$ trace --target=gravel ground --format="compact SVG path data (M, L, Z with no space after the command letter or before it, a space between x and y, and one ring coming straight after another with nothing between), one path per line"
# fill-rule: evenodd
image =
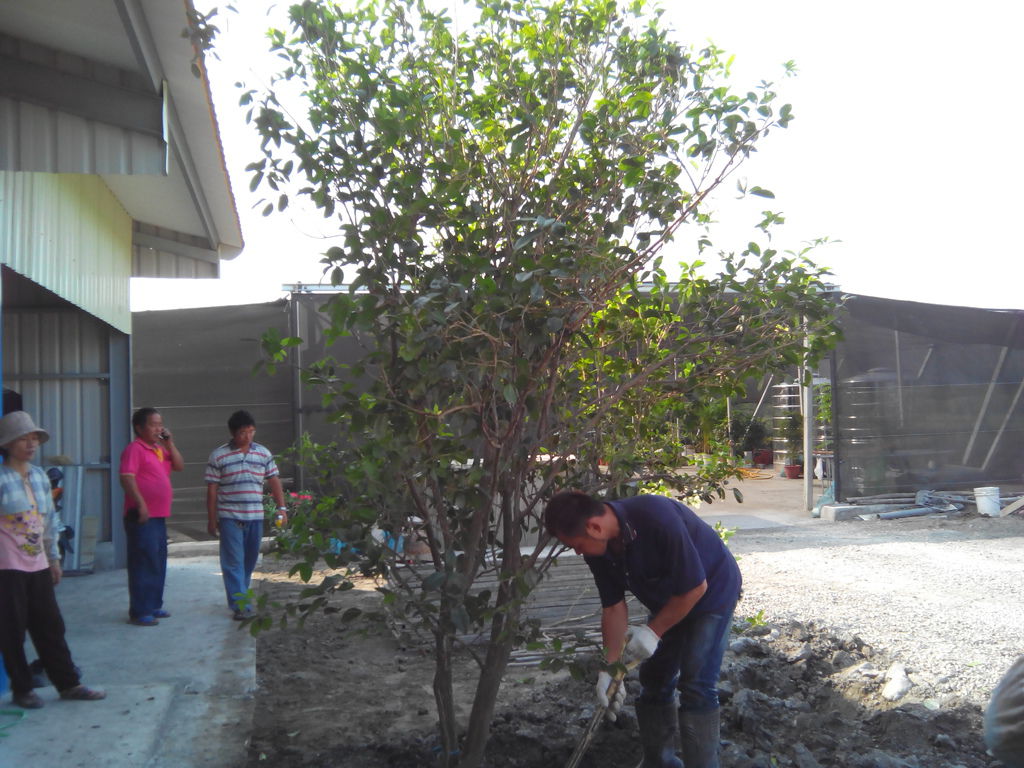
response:
M736 532L729 546L740 559L745 593L736 613L745 617L760 612L771 622L797 620L859 635L867 643L905 665L911 679L924 682L947 695L984 707L992 690L1008 666L1023 653L1022 622L1024 615L1024 519L1019 517L991 518L970 514L884 521L812 522L791 528Z

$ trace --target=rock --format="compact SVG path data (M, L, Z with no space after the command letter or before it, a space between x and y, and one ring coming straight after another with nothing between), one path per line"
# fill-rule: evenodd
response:
M838 650L833 655L831 659L832 666L838 669L844 669L852 666L856 664L856 660L852 654L845 650Z
M934 736L933 743L937 746L953 750L957 748L957 742L952 737L945 733L939 733Z
M901 677L908 677L906 669L904 665L898 662L893 662L886 671L884 678L887 681Z
M852 768L917 768L916 763L911 763L903 759L880 750L874 750L864 755L854 757L849 764Z
M747 689L739 691L734 698L735 715L740 729L743 733L755 736L759 735L765 731L764 719L761 713L774 711L780 706L779 702L758 691Z
M845 670L844 673L850 676L859 676L873 679L882 676L883 672L871 662L863 662L851 669Z
M810 710L810 704L798 694L789 698L784 701L784 706L789 710L799 712L806 712Z
M734 694L734 688L732 682L729 680L721 680L718 685L718 694L720 703L724 705L731 701Z
M787 628L790 634L797 640L802 642L806 642L810 640L814 637L814 633L808 625L798 621L791 621Z
M859 651L866 646L866 643L856 634L849 632L840 636L837 640L841 648L850 651Z
M756 754L752 768L778 768L778 763L773 754Z
M786 656L787 661L792 663L812 659L815 655L813 647L808 643L804 643L800 648Z
M891 701L897 701L904 697L911 689L913 685L909 678L903 665L897 662L891 665L889 669L886 673L886 677L888 681L884 687L881 694L884 699Z
M772 755L769 755L759 751L755 751L748 759L748 761L743 763L737 763L737 768L741 765L745 768L775 768L777 762Z
M760 642L750 637L743 636L730 643L729 650L738 655L745 655L764 656L768 652L761 646Z
M797 742L793 747L793 757L796 768L821 768L820 763L816 760L811 752L803 743Z
M739 667L733 671L733 678L738 686L743 689L764 690L770 690L774 688L776 681L768 672L763 670L753 662Z
M729 743L722 748L720 756L720 761L722 765L735 766L735 768L747 768L751 765L752 761L748 754L740 746L735 743Z

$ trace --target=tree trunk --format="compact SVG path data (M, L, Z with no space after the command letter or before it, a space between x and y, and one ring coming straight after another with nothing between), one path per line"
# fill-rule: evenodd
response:
M449 768L456 763L456 756L458 751L457 728L453 691L452 654L452 637L443 630L445 625L443 622L435 631L435 673L433 681L433 690L438 712L438 721L442 751L440 765L444 768Z
M514 589L507 581L499 588L498 606L507 605L507 609L498 613L492 622L491 636L485 661L478 681L468 725L466 740L458 768L478 768L483 761L497 698L514 642L520 614L520 606L513 596Z
M509 493L503 496L502 513L505 542L503 557L502 576L496 600L496 612L492 622L487 654L478 682L469 721L462 758L459 763L459 768L477 768L481 765L485 752L498 694L518 630L522 601L517 592L516 578L521 570L522 560L520 551L521 535L519 525L514 525Z

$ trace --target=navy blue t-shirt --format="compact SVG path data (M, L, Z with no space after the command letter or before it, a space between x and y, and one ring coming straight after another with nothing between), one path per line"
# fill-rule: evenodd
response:
M714 613L731 610L739 596L742 580L737 563L714 529L683 504L663 496L642 495L619 500L605 501L613 510L619 522L624 550L620 556L613 555L609 549L603 556L584 557L594 576L603 607L609 607L622 601L628 588L651 613L656 613L674 596L684 594L706 580L708 589L692 610L691 614Z

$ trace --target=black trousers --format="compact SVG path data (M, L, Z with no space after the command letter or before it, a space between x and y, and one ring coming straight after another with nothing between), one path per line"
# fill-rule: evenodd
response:
M0 570L0 650L13 695L21 695L30 692L33 687L32 676L24 650L25 635L27 631L52 683L60 692L79 685L79 676L75 669L65 638L65 626L56 600L50 569L38 571Z

